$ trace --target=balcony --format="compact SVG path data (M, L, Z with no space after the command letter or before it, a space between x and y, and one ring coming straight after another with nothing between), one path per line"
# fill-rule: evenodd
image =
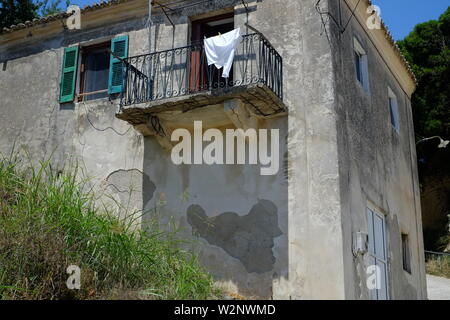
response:
M237 101L256 117L270 117L285 113L286 109L283 103L283 66L281 57L264 36L258 33L243 35L241 42L236 50L232 70L228 79L221 77L222 70L218 70L214 65L208 66L205 51L202 42L179 48L127 58L123 62L124 89L121 96L119 110L116 116L134 125L139 125L147 122L150 115L154 117L163 113L178 112L185 113L202 107L203 117L209 107L221 105L228 101ZM175 117L169 116L167 121L176 121Z

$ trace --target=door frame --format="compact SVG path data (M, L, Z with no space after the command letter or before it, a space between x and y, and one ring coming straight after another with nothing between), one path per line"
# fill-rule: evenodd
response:
M191 52L191 56L189 62L189 91L194 92L200 91L211 85L212 79L207 79L212 76L208 73L208 68L205 53L204 55L204 50L199 51L195 50ZM234 11L230 12L210 16L206 18L196 19L195 20L191 19L190 24L190 32L189 37L191 46L202 42L204 33L204 25L209 22L218 21L233 18L234 21L235 16Z
M386 220L386 214L380 208L368 201L367 200L366 208L366 212L367 224L368 236L370 234L368 217L369 209L373 213L372 220L372 228L373 224L374 215L378 217L382 220L383 224L383 236L384 234L383 244L385 255L385 259L383 259L378 256L370 251L370 245L367 252L368 256L374 259L384 263L386 267L385 283L386 291L386 300L390 300L390 268L389 263L390 259L389 252L388 247L389 249L388 242L389 244L388 230ZM373 230L374 238L375 236L375 231ZM369 237L370 242L370 235Z

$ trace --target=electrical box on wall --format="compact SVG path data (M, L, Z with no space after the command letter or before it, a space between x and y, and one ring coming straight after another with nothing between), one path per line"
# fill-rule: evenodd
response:
M355 255L358 254L363 254L367 253L368 249L368 234L367 234L363 232L359 231L354 234L354 250L353 250Z

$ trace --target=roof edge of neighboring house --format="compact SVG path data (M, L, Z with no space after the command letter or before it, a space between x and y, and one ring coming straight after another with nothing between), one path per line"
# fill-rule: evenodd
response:
M1 35L25 29L63 19L69 17L74 13L60 12L46 17L36 18L30 21L26 21L22 23L19 23L15 25L11 25L10 27L5 27L0 30L0 35ZM87 5L82 8L81 11L82 14L90 11L94 11L126 2L130 1L132 0L110 0L106 1L103 1L99 3L95 3L91 5Z

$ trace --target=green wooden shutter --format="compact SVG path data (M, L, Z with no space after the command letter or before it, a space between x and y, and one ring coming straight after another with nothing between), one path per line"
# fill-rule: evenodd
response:
M74 100L76 77L77 72L78 50L78 45L73 47L69 47L64 49L64 54L62 68L60 84L60 103L71 102Z
M115 57L111 53L110 62L109 81L108 90L108 94L119 93L123 91L123 62ZM128 35L124 36L121 36L111 39L111 50L114 54L123 59L128 58Z

